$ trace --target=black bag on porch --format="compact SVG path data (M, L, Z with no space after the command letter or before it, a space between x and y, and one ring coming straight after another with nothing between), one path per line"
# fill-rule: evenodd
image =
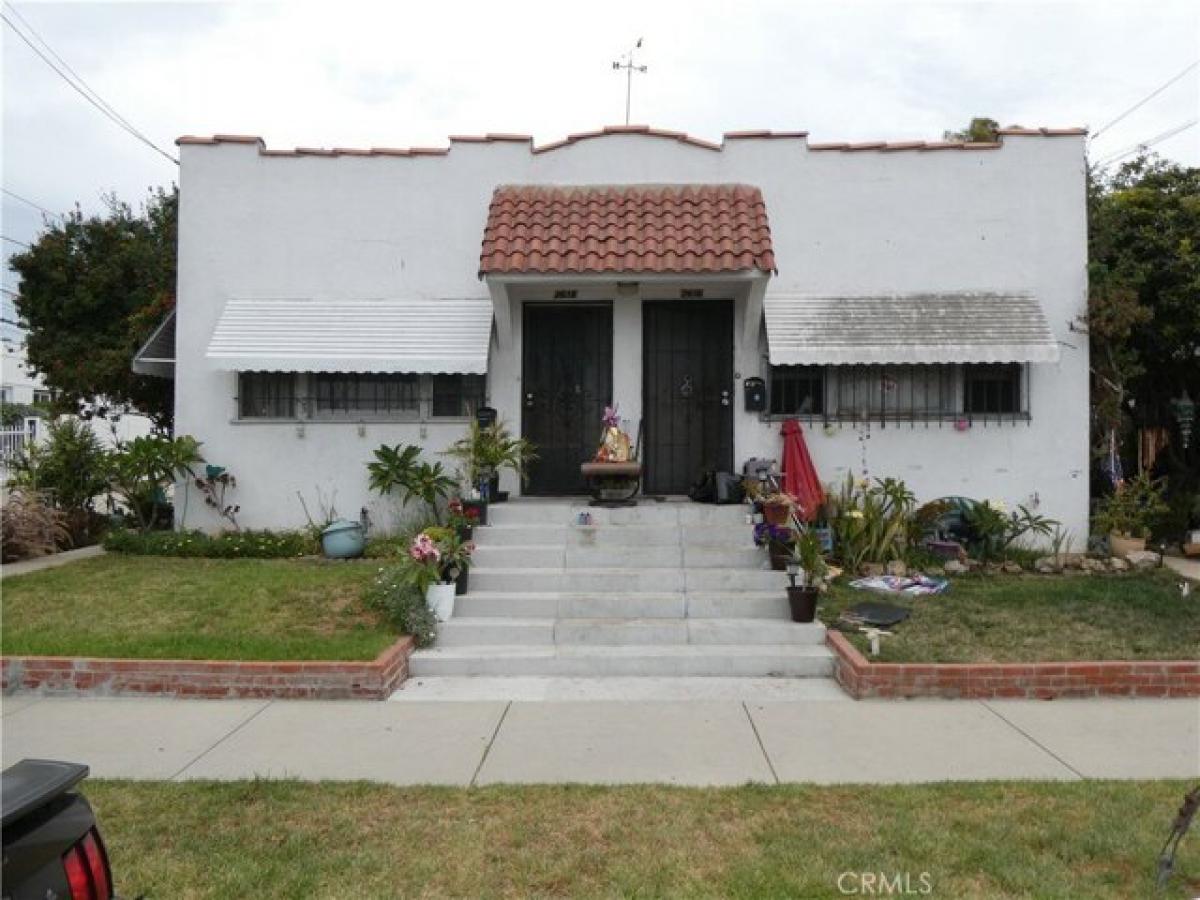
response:
M717 499L717 486L716 482L717 474L713 469L702 473L689 491L688 496L692 501L702 503L715 503Z

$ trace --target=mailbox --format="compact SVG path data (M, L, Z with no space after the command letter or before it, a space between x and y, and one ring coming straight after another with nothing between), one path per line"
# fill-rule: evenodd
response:
M758 377L749 377L744 380L744 409L748 412L764 412L767 408L766 386L764 380Z

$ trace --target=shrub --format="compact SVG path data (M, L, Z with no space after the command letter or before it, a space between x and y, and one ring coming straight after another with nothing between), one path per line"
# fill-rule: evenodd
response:
M966 521L978 539L970 549L983 560L990 561L998 557L1006 559L1010 556L1013 544L1026 535L1051 536L1059 522L1032 513L1024 506L1019 506L1017 511L1008 513L1001 501L985 500L968 508L965 513Z
M252 531L226 532L216 535L210 535L197 531L138 531L122 529L110 531L103 540L104 548L111 552L138 555L207 558L293 558L316 554L319 548L306 531Z
M1170 511L1164 499L1165 489L1165 479L1152 479L1148 473L1144 472L1117 488L1113 494L1100 501L1092 523L1096 531L1102 535L1115 534L1133 537L1149 537L1154 526Z
M0 557L6 562L54 553L59 547L70 545L70 535L66 525L66 515L48 503L44 495L34 490L18 488L10 491L5 501L3 516L0 520Z
M374 451L375 460L367 464L370 488L383 496L397 490L403 504L414 498L421 500L435 521L440 521L439 501L449 495L456 485L454 479L446 474L440 462L431 464L420 460L420 447L400 444L394 446L382 445Z
M122 445L112 454L109 469L110 488L126 505L137 521L140 530L147 531L158 522L161 508L167 504L165 490L176 478L194 474L191 467L204 460L199 451L200 443L193 437L185 435L173 438L158 436L139 437Z
M883 563L905 558L909 548L909 536L913 529L912 518L915 505L915 496L902 481L893 478L856 480L851 472L839 489L827 491L825 509L827 521L834 535L836 554L846 568L855 573L865 563Z
M95 497L106 492L108 453L89 426L76 418L64 418L48 424L46 441L26 447L14 463L14 483L48 494L48 499L60 509L68 512L92 510Z
M364 597L366 605L384 615L401 631L413 637L417 647L431 646L437 636L437 622L432 610L426 604L424 595L415 582L412 567L401 564L382 569Z

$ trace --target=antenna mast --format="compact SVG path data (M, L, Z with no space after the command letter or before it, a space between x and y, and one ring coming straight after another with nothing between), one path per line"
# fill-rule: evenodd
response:
M642 47L643 39L639 37L634 47L629 51L621 56L621 60L615 61L611 64L614 70L625 70L627 77L627 86L625 110L625 124L630 125L631 88L632 84L632 76L634 72L645 73L649 67L645 65L636 65L634 53Z

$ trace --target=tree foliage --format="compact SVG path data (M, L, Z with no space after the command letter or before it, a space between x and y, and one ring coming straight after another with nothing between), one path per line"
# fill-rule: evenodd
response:
M1110 173L1092 173L1089 186L1089 304L1087 326L1091 342L1097 424L1103 432L1119 426L1132 409L1139 424L1171 427L1175 424L1169 401L1187 389L1193 397L1200 396L1200 168L1190 168L1145 155Z
M948 141L985 143L998 141L998 131L1001 126L996 120L986 117L974 117L963 130L947 130L943 132L943 139Z
M65 409L85 408L98 401L102 415L106 404L136 409L152 418L161 428L169 425L172 412L172 381L132 373L132 356L174 304L178 191L153 189L138 212L112 196L106 197L107 213L85 217L78 208L61 219L50 223L29 250L11 257L9 266L22 277L16 309L28 328L27 356L30 367L40 373Z

